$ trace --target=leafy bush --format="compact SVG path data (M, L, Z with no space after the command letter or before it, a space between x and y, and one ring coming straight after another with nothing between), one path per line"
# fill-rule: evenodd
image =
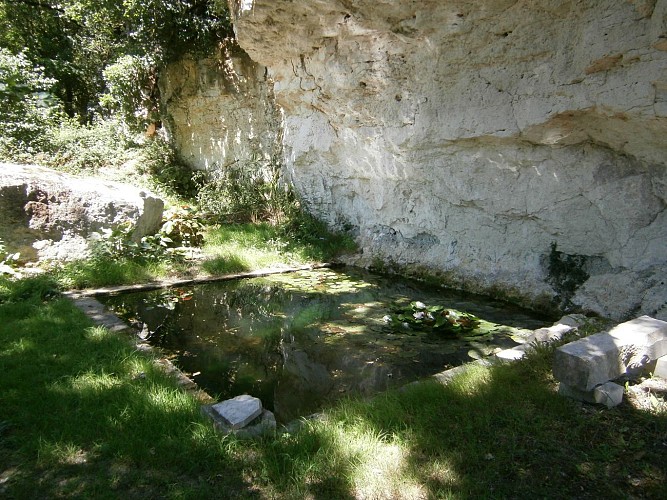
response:
M53 95L48 92L57 81L44 76L44 69L33 65L23 53L15 55L0 46L0 156L8 158L19 152L28 151L36 147L43 147L45 140L45 133L48 127L53 125L60 114L60 105Z
M58 126L54 126L45 131L46 142L28 152L11 156L12 161L20 160L40 164L76 174L96 175L102 171L120 181L146 183L167 196L186 199L192 199L196 196L197 186L192 170L179 162L171 145L160 136L149 140L131 133L121 121L113 119L95 121L87 125L81 125L72 120L63 120Z
M100 103L112 116L117 114L131 129L140 130L151 122L159 121L159 113L157 107L158 97L156 61L149 55L140 56L124 55L115 62L104 69L103 74L107 89L106 93L101 96Z
M199 179L200 188L197 197L198 204L202 210L221 222L230 222L239 223L265 221L276 223L285 220L298 204L291 191L280 183L280 166L275 162L264 163L260 160L243 165L232 166L218 172L214 176L202 174Z
M191 247L200 246L203 242L203 232L204 226L201 221L199 213L190 207L186 206L181 206L169 210L165 215L165 220L160 230L160 234L169 238L175 244L187 247Z
M156 188L169 196L193 201L197 196L200 184L197 176L190 167L180 162L171 145L159 138L146 145L142 151L143 160L140 166L141 172L149 176L151 182Z
M93 258L127 259L142 262L156 261L165 255L167 247L173 242L168 237L164 237L160 234L143 237L141 242L137 242L132 239L134 228L130 222L119 224L110 229L106 228L97 234L97 240L93 250Z
M113 120L98 121L89 125L81 125L72 120L65 120L57 127L50 128L50 151L46 151L40 159L42 164L74 173L94 174L104 168L116 170L120 170L123 165L141 156L140 148L133 147L132 139L123 128L120 122Z

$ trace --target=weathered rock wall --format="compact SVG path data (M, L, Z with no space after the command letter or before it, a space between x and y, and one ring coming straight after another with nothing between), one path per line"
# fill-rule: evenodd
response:
M265 68L252 60L233 40L227 40L216 54L204 59L187 58L169 65L163 73L161 92L167 112L165 123L172 141L183 160L190 166L198 170L217 171L226 167L253 164L261 164L282 156L282 130L280 109L274 104L272 83L268 78Z
M658 316L667 314L667 44L667 0L476 0L379 1L375 0L232 0L238 42L256 62L268 67L277 101L284 111L284 158L293 182L313 210L333 224L355 227L364 253L359 262L367 265L378 259L406 266L420 266L442 273L453 283L471 289L499 288L531 300L560 294L582 307L616 317L639 311ZM567 266L582 268L579 281L567 283ZM554 256L564 270L554 270Z

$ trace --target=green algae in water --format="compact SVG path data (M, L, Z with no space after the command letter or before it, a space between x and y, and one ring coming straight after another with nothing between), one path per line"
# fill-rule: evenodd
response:
M374 275L363 271L347 269L341 272L332 270L308 271L159 291L126 294L102 299L117 313L143 330L151 344L162 349L205 390L220 400L246 393L258 397L283 423L315 412L335 400L349 394L370 395L443 370L515 345L527 331L545 326L549 322L523 310L498 302L425 285L415 281ZM431 331L394 328L386 319L395 304L408 304L414 301L442 305L473 314L480 320L477 328L453 338Z

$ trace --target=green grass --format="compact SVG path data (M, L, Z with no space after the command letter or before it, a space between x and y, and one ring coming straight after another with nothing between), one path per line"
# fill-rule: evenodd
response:
M202 265L202 269L211 274L220 274L252 270L283 265L294 266L316 261L323 262L335 257L340 252L354 250L354 244L348 236L328 233L323 228L315 229L310 236L305 237L299 233L293 236L283 227L262 223L248 224L231 224L218 226L209 230L205 237L204 253L208 256Z
M667 498L667 415L639 411L625 403L612 410L575 403L556 395L550 369L553 349L543 347L518 364L473 368L447 386L425 383L386 393L367 401L349 399L325 411L321 419L305 423L300 431L249 443L219 436L200 415L198 401L155 367L149 354L136 351L130 339L93 325L70 302L57 296L57 283L47 276L18 282L0 281L0 497L16 498L476 498Z
M68 262L52 270L52 273L64 288L72 288L76 289L128 284L151 281L167 275L172 268L166 261L158 262L137 262L127 259L114 259L102 257L97 257L92 259Z
M354 250L354 242L347 236L328 233L322 227L307 238L298 237L290 238L284 227L261 223L252 223L215 226L207 228L202 252L204 259L192 261L163 257L157 260L134 260L126 258L113 258L102 256L60 264L49 272L66 289L78 289L147 282L174 276L217 275L255 270L272 267L298 266L314 262L325 262L343 252Z

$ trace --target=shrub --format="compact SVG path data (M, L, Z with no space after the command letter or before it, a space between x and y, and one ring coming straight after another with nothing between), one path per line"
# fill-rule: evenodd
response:
M49 166L74 173L94 174L103 168L120 170L124 164L139 156L137 151L132 148L131 138L123 128L121 123L114 120L97 121L89 125L81 125L72 120L64 121L58 127L54 127L49 131L50 137L51 151L45 153L40 161Z
M285 221L298 207L298 203L291 190L280 181L280 167L277 162L257 160L247 164L231 166L212 175L201 174L198 180L200 187L197 197L198 204L202 210L218 221L238 223L267 221L274 224Z
M124 123L134 130L144 129L148 124L159 120L157 76L156 61L149 55L140 56L124 55L115 62L104 69L103 75L108 91L100 97L100 104L112 114L120 117Z

